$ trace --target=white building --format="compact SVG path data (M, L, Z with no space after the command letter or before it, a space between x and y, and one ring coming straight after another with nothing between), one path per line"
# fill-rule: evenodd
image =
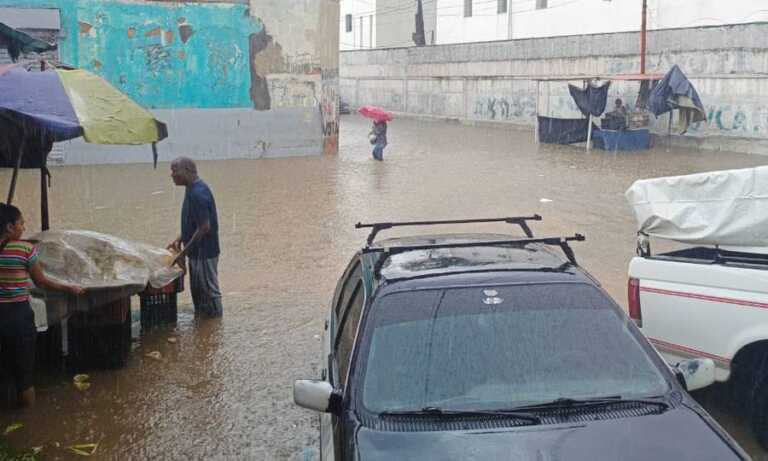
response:
M370 49L376 47L376 8L377 0L341 0L340 5L340 50Z
M642 0L435 0L437 4L437 23L436 44L442 44L587 34L635 31L640 29L642 5ZM744 23L768 21L768 0L648 0L648 29L660 29Z

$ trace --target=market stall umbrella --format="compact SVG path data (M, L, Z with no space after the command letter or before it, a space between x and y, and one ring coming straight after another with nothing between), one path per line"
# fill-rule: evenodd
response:
M390 122L393 118L393 114L380 107L368 105L368 106L359 107L358 112L365 117L372 119L377 122Z
M16 65L0 66L0 167L14 167L14 172L7 201L12 202L19 168L41 168L45 180L47 154L55 142L84 137L86 142L99 144L130 145L152 144L155 167L157 162L157 153L155 143L167 137L167 127L150 113L100 77L82 69L55 69L42 72L30 72ZM43 203L43 227L47 228L47 204Z
M22 53L41 53L57 49L57 45L40 40L0 22L0 47L6 48L13 62L17 62Z

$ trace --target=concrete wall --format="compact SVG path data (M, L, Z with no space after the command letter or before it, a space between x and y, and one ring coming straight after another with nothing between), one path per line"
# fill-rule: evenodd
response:
M264 151L259 155L310 155L336 151L338 139L338 90L339 0L245 0L181 2L176 1L110 0L0 0L0 7L51 8L59 11L61 23L58 39L60 61L87 69L102 76L144 106L155 111L173 129L170 140L161 144L161 151L174 152L181 150L192 157L205 158L253 157L254 149ZM114 148L109 155L93 154L92 162L133 161L133 149ZM307 131L285 139L270 132L274 128ZM65 146L62 151L65 163L79 157ZM184 149L162 146L174 143ZM228 136L224 145L219 137Z
M574 77L573 83L582 85L581 77L635 72L639 70L638 33L621 33L414 48L388 49L342 53L340 86L343 98L353 106L376 104L397 112L452 118L468 121L493 121L533 127L537 106L541 114L559 117L579 117L567 91L567 82L535 83L536 77ZM768 132L768 51L763 42L768 29L768 23L729 26L656 31L649 34L648 71L665 73L674 63L680 65L696 86L708 112L708 122L694 125L686 137L708 147L732 150L758 151L766 147ZM620 96L627 102L635 101L638 83L617 83L612 86L610 97ZM666 131L667 119L663 117L657 121L658 132Z

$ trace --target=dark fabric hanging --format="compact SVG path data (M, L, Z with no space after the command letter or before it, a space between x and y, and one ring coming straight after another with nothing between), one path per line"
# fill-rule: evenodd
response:
M649 100L649 108L652 113L657 116L670 111L683 107L691 110L689 122L697 122L706 121L706 112L699 96L695 88L677 65L674 65L666 75L663 80L656 85L651 92Z
M569 91L576 105L585 116L591 115L598 117L604 112L607 104L608 90L611 82L607 82L601 86L594 86L589 84L586 89L582 89L570 84L569 85Z
M567 119L544 117L538 116L539 142L553 144L569 144L583 142L587 141L588 131L588 119Z

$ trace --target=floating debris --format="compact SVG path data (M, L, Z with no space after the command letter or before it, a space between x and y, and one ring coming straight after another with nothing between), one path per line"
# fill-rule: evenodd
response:
M11 424L6 427L4 431L4 435L7 435L15 431L24 427L24 424L20 423L21 422L17 422Z
M44 447L42 446L35 446L37 447L32 447L31 450L33 455L36 455L42 452Z
M162 360L162 356L160 352L158 351L153 351L146 354L144 355L147 357L157 360Z
M540 203L549 203L553 202L553 200L545 198L541 198L540 201Z
M168 342L173 344L177 343L177 338L175 337L171 337L167 338L167 340Z
M73 383L76 388L81 391L85 391L91 387L91 383L89 382L90 376L87 374L78 374L73 377Z
M91 443L87 444L83 444L73 445L66 448L76 454L89 457L93 455L98 447L98 443Z

